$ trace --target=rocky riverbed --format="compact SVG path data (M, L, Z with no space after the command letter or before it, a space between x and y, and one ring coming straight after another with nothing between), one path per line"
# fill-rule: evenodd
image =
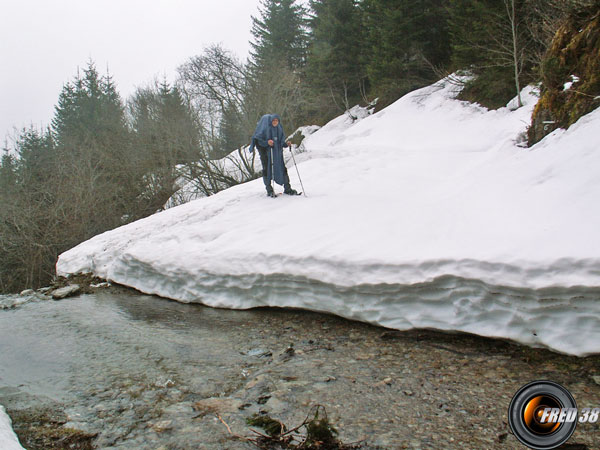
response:
M527 381L550 379L568 387L580 407L600 407L600 357L577 358L466 334L447 334L424 330L397 332L321 314L283 309L223 310L179 303L112 287L59 301L46 300L38 294L28 298L2 297L0 303L11 306L0 310L0 403L7 408L23 446L29 449L73 448L150 449L248 449L256 448L242 437L255 437L245 419L262 411L290 426L299 425L315 405L323 405L342 442L362 444L362 448L409 449L488 449L523 448L510 433L507 423L507 408L514 393ZM570 441L571 448L600 448L599 424L580 424Z

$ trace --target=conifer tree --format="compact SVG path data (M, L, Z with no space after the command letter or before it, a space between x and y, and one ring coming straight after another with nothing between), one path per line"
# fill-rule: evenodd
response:
M18 182L25 191L32 192L42 192L47 191L52 181L52 171L56 166L56 160L54 140L50 131L38 130L33 127L21 131L16 141L16 148L18 155L18 159L14 165L18 178Z
M407 92L436 80L449 62L450 50L447 21L447 0L364 0L370 57L368 68L369 79L376 95L383 96L382 105L384 106Z
M239 126L245 123L239 120L242 114L237 108L236 105L230 104L225 107L222 115L219 127L220 148L225 152L229 152L248 144L249 138L248 131Z
M145 181L145 193L139 198L147 203L140 212L149 214L161 208L176 189L175 182L178 177L177 166L197 160L200 156L199 141L199 134L192 111L184 101L179 89L164 81L151 87L138 89L129 102L129 112L134 133L133 150L136 155L139 169Z
M366 92L366 75L364 51L365 37L361 11L356 0L311 0L310 5L312 14L309 23L311 33L306 72L306 77L311 86L322 99L327 99L326 103L337 105L336 113L347 109L360 101Z
M0 160L0 203L3 203L5 196L14 190L16 183L16 162L14 157L9 152L9 150L6 146L3 150L3 154Z
M32 128L22 130L15 141L16 158L5 151L0 169L0 291L15 291L24 286L35 287L49 278L53 272L56 254L54 247L57 243L56 222L52 220L53 212L57 207L58 201L54 187L53 171L54 163L53 142L49 132Z
M69 181L62 187L61 196L71 195L75 201L66 207L72 208L73 222L81 225L74 231L78 239L85 239L119 225L127 218L131 220L136 217L136 203L143 188L135 154L131 150L131 137L126 123L123 104L110 75L101 77L91 61L81 75L63 87L52 123L52 130L56 145L57 160L56 175L59 179Z
M146 147L142 150L145 158L150 158L152 165L158 166L165 165L170 167L190 161L197 157L199 141L198 132L192 110L184 101L179 89L164 81L153 88L138 89L130 101L130 113L132 120L132 126L137 138L137 142L143 142Z
M261 5L259 11L259 17L252 17L252 34L250 66L255 76L270 70L276 70L281 67L294 71L303 67L305 63L307 42L306 29L305 8L294 0L261 0Z
M244 119L253 128L262 114L276 112L286 115L286 125L296 124L300 117L304 117L304 97L301 93L303 89L302 80L302 69L306 63L307 36L306 27L306 8L297 0L262 0L258 17L253 17L251 50L245 82L244 97L240 111L244 113ZM222 112L236 112L231 108L222 108Z
M127 135L127 129L122 101L110 76L100 77L92 61L84 71L84 77L77 76L74 81L65 85L62 90L52 123L53 132L58 145L70 151L79 152L83 151L85 147L98 146L115 156L120 153L117 148L122 147Z
M533 67L531 53L532 38L524 20L529 16L526 10L527 5L524 0L450 0L450 25L452 38L453 64L456 68L470 69L477 77L465 86L464 98L478 101L486 106L497 107L505 105L507 101L519 94L522 85L532 79Z

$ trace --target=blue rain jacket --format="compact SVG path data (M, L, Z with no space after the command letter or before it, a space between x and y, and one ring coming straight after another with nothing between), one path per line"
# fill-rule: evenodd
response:
M249 150L253 153L256 141L262 147L267 148L268 160L267 175L267 179L271 180L271 167L273 167L273 180L280 185L284 185L285 181L285 170L283 154L283 147L287 147L285 140L285 136L280 117L278 114L266 114L261 117L255 130ZM278 127L273 127L272 122L276 117L279 121ZM274 141L272 153L268 143L271 139ZM273 165L271 162L271 152L273 159Z

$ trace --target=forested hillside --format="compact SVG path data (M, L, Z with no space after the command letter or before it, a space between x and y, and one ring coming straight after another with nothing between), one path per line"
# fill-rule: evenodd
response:
M528 84L543 82L542 121L550 121L564 127L598 106L598 0L310 0L307 4L292 0L264 0L252 22L252 52L245 62L220 45L212 45L181 63L174 85L159 80L139 89L131 98L122 99L109 73L101 75L92 61L63 86L58 98L52 123L47 129L24 128L10 145L6 144L0 166L0 293L45 285L53 275L57 255L90 237L157 212L177 188L177 179L195 180L202 193L208 196L239 181L218 170L210 161L248 144L258 118L269 111L281 113L288 133L303 124L323 124L356 104L376 103L381 110L409 91L429 84L449 74L463 71L471 77L455 77L455 83L465 83L461 97L493 109L504 105ZM556 91L574 76L574 90L564 95ZM248 163L244 181L258 176ZM576 35L582 26L586 29L585 40Z

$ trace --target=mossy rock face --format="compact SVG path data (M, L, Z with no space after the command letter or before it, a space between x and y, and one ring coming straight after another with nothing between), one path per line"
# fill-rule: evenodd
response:
M592 111L600 105L600 2L592 7L579 10L572 14L557 31L551 46L542 64L542 90L541 97L533 113L532 124L528 132L529 145L535 144L556 128L567 128L574 123L582 116ZM573 83L569 89L563 89L567 82Z

